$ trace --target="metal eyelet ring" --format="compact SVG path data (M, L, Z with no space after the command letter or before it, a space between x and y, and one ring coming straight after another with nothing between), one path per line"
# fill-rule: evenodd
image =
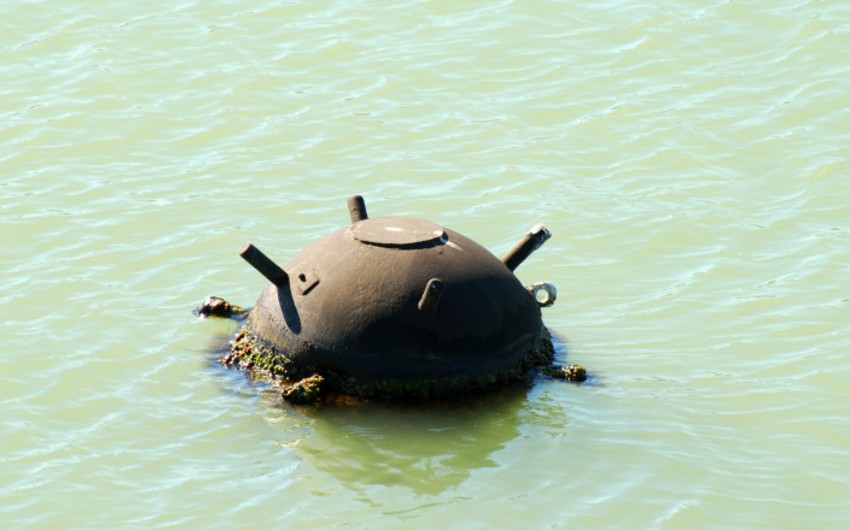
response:
M555 303L557 296L557 289L552 283L546 282L538 282L533 284L528 288L537 303L541 307L549 307Z

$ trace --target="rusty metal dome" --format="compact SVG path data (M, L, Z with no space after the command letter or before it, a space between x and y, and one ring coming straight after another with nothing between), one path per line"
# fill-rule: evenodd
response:
M457 232L427 220L408 217L368 218L362 197L348 199L352 225L332 233L304 249L282 268L249 243L240 255L270 281L251 310L240 338L250 345L255 363L288 378L320 374L333 390L353 394L398 397L428 397L465 393L522 376L530 366L552 362L552 345L539 308L554 301L555 291L548 283L525 288L512 271L551 235L543 225L536 226L501 260L480 245Z

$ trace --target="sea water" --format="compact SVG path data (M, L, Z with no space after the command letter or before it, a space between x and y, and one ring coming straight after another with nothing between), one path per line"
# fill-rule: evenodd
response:
M850 400L848 396L850 237L847 184L850 131L850 4L838 1L436 1L60 2L6 1L0 8L0 254L2 266L0 337L0 517L4 528L789 528L845 528L850 510ZM232 321L198 320L191 311L210 293L249 307L266 282L236 254L250 240L282 264L306 245L348 223L347 196L364 194L370 216L405 215L427 218L468 235L500 256L537 222L545 222L554 236L516 271L522 282L551 281L560 289L557 303L543 312L546 324L565 341L558 360L586 365L593 378L581 385L546 379L460 403L416 407L377 403L298 409L281 402L276 392L214 362L236 328Z

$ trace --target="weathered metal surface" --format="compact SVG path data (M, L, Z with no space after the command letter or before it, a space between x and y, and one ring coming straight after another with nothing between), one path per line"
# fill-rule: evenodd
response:
M417 306L420 311L426 314L430 314L435 312L442 297L444 286L442 280L436 278L432 278L427 283Z
M548 282L537 282L529 286L529 291L535 299L540 307L548 307L554 304L557 298L557 290L555 286Z
M363 197L359 195L353 195L348 200L348 205L352 223L367 219L368 217Z
M549 231L543 224L537 224L502 258L503 263L513 272L517 267L546 241L552 236Z
M355 223L347 229L356 240L368 244L386 247L399 248L434 245L445 242L446 235L442 227L432 222L421 219L400 217L383 217Z
M502 261L464 235L426 220L401 217L368 218L362 198L356 196L348 201L353 224L326 236L299 253L281 268L252 245L247 245L241 255L270 281L249 314L244 336L271 361L301 375L320 374L331 388L352 393L396 396L457 394L520 376L529 366L551 361L551 343L541 318L538 300L511 272L550 235L544 226L535 227Z
M259 272L271 282L280 287L287 286L289 282L288 274L252 244L247 243L240 252L240 256L253 266Z

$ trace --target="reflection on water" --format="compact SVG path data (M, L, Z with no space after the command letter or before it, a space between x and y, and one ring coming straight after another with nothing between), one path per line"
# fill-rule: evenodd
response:
M333 477L334 482L348 489L368 496L369 486L403 488L417 495L436 495L460 486L478 470L500 466L494 455L519 436L519 425L531 423L559 436L567 435L569 422L564 408L555 403L541 402L529 407L529 394L539 385L556 387L574 384L540 375L492 391L465 397L461 399L416 403L378 401L332 396L328 401L306 406L293 405L282 400L277 387L267 381L251 381L249 373L230 370L242 378L228 378L228 386L253 388L259 395L264 414L272 425L309 422L312 433L287 443L318 471ZM557 362L566 361L566 350L563 337L553 333ZM220 349L212 353L217 356L227 352L227 343L221 342ZM595 385L597 380L593 378L582 385Z
M419 494L436 494L459 485L476 469L497 466L491 455L517 436L518 414L527 393L527 387L519 384L505 389L455 403L408 404L366 403L351 405L323 406L310 415L316 433L300 447L316 468L331 474L342 484L354 490L360 490L369 485L401 486Z

